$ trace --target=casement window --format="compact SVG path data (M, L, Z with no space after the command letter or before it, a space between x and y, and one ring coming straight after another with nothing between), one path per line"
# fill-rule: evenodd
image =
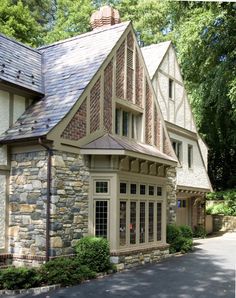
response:
M182 142L176 140L172 140L172 146L178 159L181 164L182 161Z
M149 185L149 191L148 189L149 195L150 196L154 196L155 191L155 187L153 185Z
M146 185L144 184L140 184L140 195L145 195L146 193Z
M157 240L161 241L159 240L161 240L162 226L162 203L157 203Z
M108 194L108 190L109 184L108 186L108 181L95 181L95 193L98 194Z
M188 168L192 168L193 166L193 146L192 145L188 145Z
M106 200L95 200L95 236L99 237L108 238L108 211L109 213L108 206L108 201Z
M148 219L148 228L149 232L148 235L149 239L148 240L149 242L153 242L154 240L154 202L149 202L149 211L148 216L149 214Z
M123 182L121 182L120 185L120 193L122 194L126 194L127 190L127 183Z
M127 202L125 201L120 201L120 246L124 246L126 243L126 226L127 210Z
M133 113L129 111L123 110L119 108L116 108L115 119L115 133L118 135L140 140L141 136L141 123L142 115L140 114Z
M162 196L162 187L157 186L157 196Z
M130 244L136 244L136 202L132 201L130 203Z
M145 202L140 202L140 219L139 223L140 229L139 234L140 232L140 237L139 241L140 243L144 243L145 241L145 214L146 214L145 209Z
M174 99L173 96L173 89L174 83L172 79L169 79L169 99Z
M137 185L133 183L131 183L130 186L130 194L136 194L137 190Z

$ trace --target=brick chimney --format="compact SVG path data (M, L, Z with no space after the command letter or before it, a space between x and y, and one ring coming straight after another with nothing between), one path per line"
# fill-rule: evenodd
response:
M94 12L91 17L90 22L93 29L97 29L98 28L111 26L115 24L117 24L121 22L120 17L118 10L115 9L107 5L102 7L101 7L99 11Z

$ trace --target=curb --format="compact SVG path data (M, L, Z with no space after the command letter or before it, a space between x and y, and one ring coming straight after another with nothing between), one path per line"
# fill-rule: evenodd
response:
M0 296L5 295L10 295L27 294L37 294L46 293L52 290L54 290L60 288L61 286L57 284L58 285L53 285L40 287L34 288L25 289L9 290L0 290Z

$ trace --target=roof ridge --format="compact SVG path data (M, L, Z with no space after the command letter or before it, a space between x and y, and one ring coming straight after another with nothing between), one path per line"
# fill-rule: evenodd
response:
M91 35L99 34L99 33L114 29L118 27L124 26L127 25L127 26L132 22L130 21L126 21L112 26L98 29L83 33L79 35L76 35L76 36L61 40L58 41L51 44L42 46L37 48L37 50L40 50L55 46L59 44L60 44L72 41L77 39L84 38Z
M147 46L141 47L141 50L153 47L163 44L166 44L164 43L169 44L167 43L171 44L173 42L170 40L161 42L157 43L154 43Z
M1 33L0 32L0 36L3 37L3 38L15 43L28 49L37 53L41 55L41 53L36 49L38 48L33 48L19 41L12 37L6 36L5 34Z

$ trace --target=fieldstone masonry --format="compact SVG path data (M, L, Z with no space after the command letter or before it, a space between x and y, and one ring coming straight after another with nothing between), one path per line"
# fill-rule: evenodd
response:
M176 222L176 168L174 167L169 167L166 174L167 176L167 184L166 188L167 196L167 223L170 224L175 224Z
M9 233L10 253L21 256L44 257L45 255L46 214L47 170L47 151L39 151L37 152L20 153L12 155L10 183L9 208L10 212L9 225ZM88 199L89 173L84 164L83 158L79 155L61 152L54 152L52 159L51 210L50 242L51 246L51 255L54 256L73 253L73 248L75 244L83 235L87 233L88 225Z

